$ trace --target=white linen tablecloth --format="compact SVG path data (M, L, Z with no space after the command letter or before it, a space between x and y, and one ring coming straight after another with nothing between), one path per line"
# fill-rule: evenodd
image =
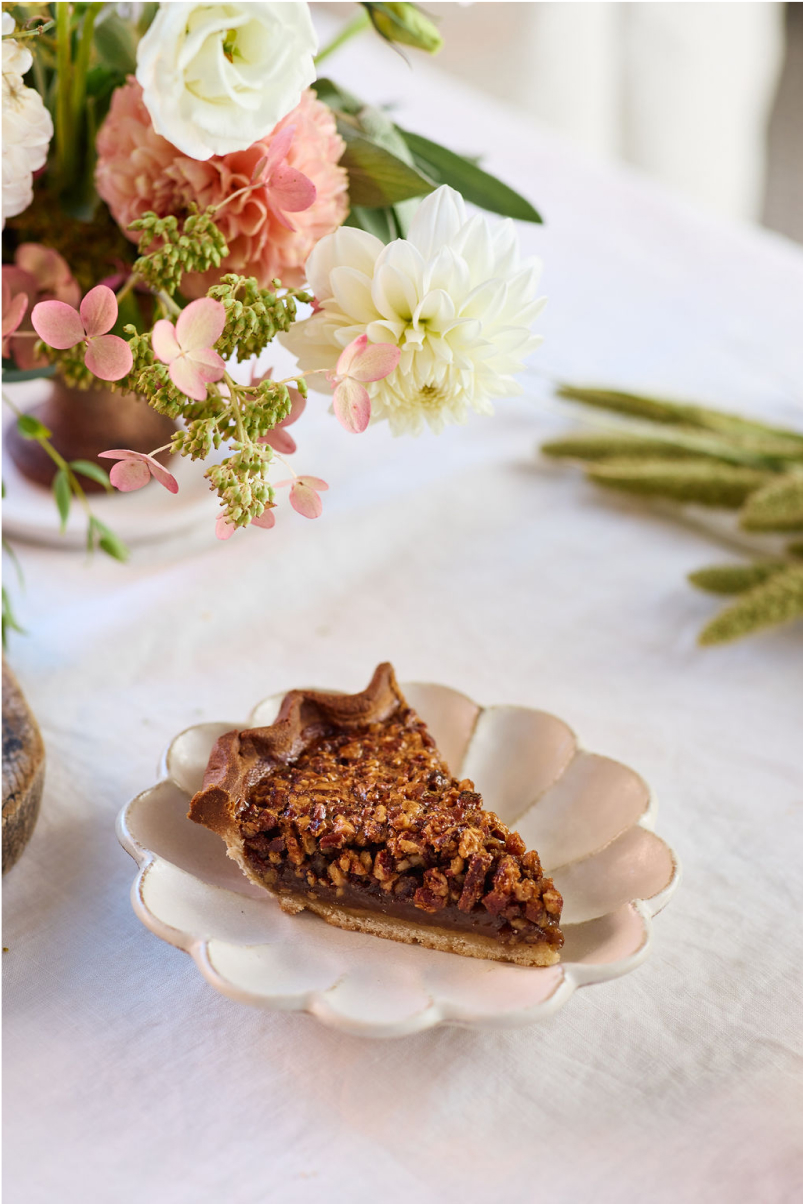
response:
M273 532L252 531L221 546L208 529L187 540L137 548L129 567L60 550L21 549L27 587L17 606L30 635L14 639L10 658L42 726L49 762L41 818L28 850L5 880L5 1204L222 1204L431 1201L792 1204L803 1188L800 968L803 957L803 711L801 630L780 631L733 647L699 651L694 637L714 606L684 583L686 572L729 555L703 535L587 486L574 472L537 462L535 444L564 425L535 376L524 397L441 437L393 441L382 428L353 439L313 404L299 429L298 467L331 482L317 523L285 511ZM585 746L625 760L643 773L662 799L658 827L681 856L685 882L656 923L654 953L640 969L617 982L579 992L557 1016L539 1025L505 1033L447 1029L381 1043L338 1034L303 1016L252 1011L215 994L189 959L142 928L128 901L135 866L115 842L114 819L123 801L153 781L156 758L174 733L199 720L242 719L260 697L303 682L358 690L386 657L403 679L444 681L483 702L520 703L555 711L578 729ZM541 206L548 225L521 229L525 247L545 258L546 344L533 363L567 379L682 393L783 418L803 418L803 254L772 236L699 218L635 176L590 164L505 109L444 79L418 57L412 74L388 49L367 42L340 53L329 70L348 87L374 100L400 100L403 122L463 151L488 151L487 163Z

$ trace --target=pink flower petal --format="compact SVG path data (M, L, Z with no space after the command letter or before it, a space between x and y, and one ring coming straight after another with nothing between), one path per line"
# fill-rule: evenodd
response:
M104 335L111 330L117 320L118 314L118 304L115 296L111 289L104 285L97 285L86 294L80 305L80 314L87 336L91 337Z
M77 307L81 298L81 290L71 273L69 266L62 256L53 249L37 243L22 243L17 248L14 255L15 263L35 278L40 292L53 294L55 298Z
M176 337L175 325L166 319L160 319L155 324L152 332L151 345L155 356L163 363L170 364L182 353Z
M109 478L112 485L119 490L125 492L137 490L148 484L151 474L148 465L140 460L127 459L114 464L110 471Z
M205 297L192 302L183 310L176 323L176 335L180 348L186 352L211 348L221 335L226 321L226 312L222 303L211 298Z
M115 459L124 463L115 465L110 472L110 480L116 485L116 478L126 462L134 465L138 465L172 493L177 493L179 488L174 476L167 471L153 456L127 449L111 449L98 453L99 458ZM139 488L147 482L143 479L140 484L128 486L128 488Z
M317 191L312 181L300 171L286 164L280 164L272 173L269 185L269 197L272 204L280 210L291 212L299 212L307 209L316 201Z
M287 157L294 138L296 130L295 125L289 125L271 137L266 160L266 166L270 172Z
M323 480L319 478L307 475L304 475L297 478L297 481L303 485L321 491L327 491L329 488L328 484Z
M271 507L266 507L261 515L251 520L251 525L266 529L274 527L276 521Z
M294 453L297 449L297 444L291 435L278 427L270 431L265 435L258 438L257 442L267 444L281 454L286 455Z
M221 540L227 540L233 535L236 529L235 525L229 521L226 515L222 514L217 519L215 527L215 533L217 538Z
M143 453L139 453L128 449L112 449L97 453L99 458L106 458L120 460L128 459L149 460L150 458Z
M121 337L110 335L89 338L85 359L85 364L94 375L103 380L112 381L120 380L130 372L133 366L133 358L129 344Z
M155 480L170 492L174 494L179 491L179 487L175 477L162 466L157 460L149 456L144 457Z
M322 512L322 502L316 491L304 484L300 478L293 485L290 491L290 502L293 508L302 516L312 519L318 517Z
M378 343L370 345L357 355L353 361L348 375L353 379L363 382L368 382L382 379L391 373L398 365L401 353L401 349L396 345L391 343Z
M225 362L218 353L210 349L203 349L187 353L187 357L195 367L205 381L219 381L225 373L226 367Z
M336 386L333 398L333 404L334 412L338 420L345 429L351 433L362 433L368 425L371 413L370 399L367 391L363 385L353 379L346 379Z
M356 358L363 353L368 345L368 338L367 334L363 334L355 339L345 347L338 359L335 371L335 375L342 378L350 375L352 366Z
M84 327L78 312L68 304L55 300L39 302L32 310L31 319L35 331L46 344L57 349L69 349L84 340Z
M269 163L269 159L267 155L262 155L255 163L250 176L250 183L253 185L259 183Z
M28 298L26 294L21 293L12 298L3 296L2 336L6 337L18 328L28 307ZM8 290L4 284L4 295Z
M207 383L197 368L187 356L182 354L169 365L169 373L172 381L177 388L187 396L195 400L202 401L207 398Z

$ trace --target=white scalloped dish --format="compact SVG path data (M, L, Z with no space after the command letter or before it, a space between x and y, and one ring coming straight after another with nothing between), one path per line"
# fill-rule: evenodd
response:
M407 700L426 722L453 774L473 779L485 804L534 849L565 899L561 926L566 940L559 965L527 967L468 958L334 928L309 912L285 915L274 898L246 879L217 835L186 818L190 798L199 788L216 737L243 724L209 723L186 729L172 742L165 757L162 780L130 801L118 819L118 838L140 867L132 889L133 907L144 924L159 937L191 954L208 983L231 999L271 1009L306 1011L333 1028L364 1036L401 1036L445 1023L476 1027L505 1027L532 1022L558 1010L576 989L629 973L647 957L652 939L652 918L668 900L679 880L678 860L653 830L655 801L643 779L626 765L583 750L565 722L545 712L519 707L481 707L449 687L431 684L402 684ZM278 713L284 694L269 698L255 708L245 726L270 725Z

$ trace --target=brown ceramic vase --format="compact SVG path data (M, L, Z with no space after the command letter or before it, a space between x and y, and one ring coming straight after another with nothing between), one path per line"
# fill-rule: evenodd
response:
M49 429L53 446L68 461L81 459L95 462L107 472L112 465L110 461L99 459L99 452L123 447L146 454L167 443L177 428L173 420L158 414L142 399L132 394L115 393L101 387L83 390L66 386L62 380L55 378L50 397L30 411ZM56 472L56 465L37 441L23 438L12 423L6 435L8 449L17 468L30 481L49 488ZM100 492L103 487L90 478L80 477L81 484L87 493ZM155 457L163 464L169 459L169 451Z

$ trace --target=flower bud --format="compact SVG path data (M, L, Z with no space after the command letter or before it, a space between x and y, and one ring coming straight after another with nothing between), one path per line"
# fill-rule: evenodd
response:
M400 3L366 4L373 25L383 38L391 42L396 42L411 46L433 54L442 49L443 41L433 21L422 12L414 3Z

